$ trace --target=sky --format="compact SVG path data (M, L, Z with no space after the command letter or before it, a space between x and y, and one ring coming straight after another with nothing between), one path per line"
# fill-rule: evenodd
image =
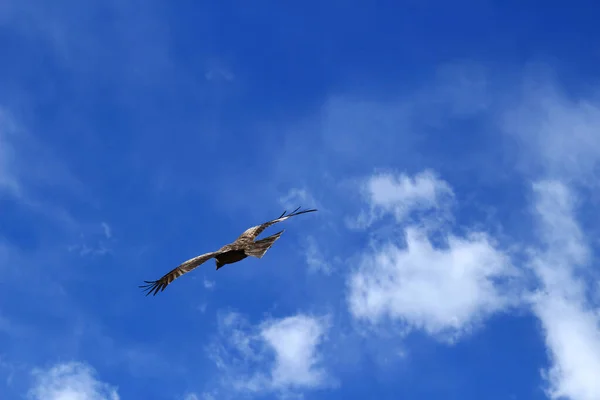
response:
M418 399L447 400L600 400L600 274L598 259L600 224L595 205L600 201L600 95L598 6L591 1L575 0L568 9L563 3L504 0L338 2L146 1L4 0L0 5L0 349L0 398L10 400ZM286 230L262 259L249 258L216 271L213 259L177 280L156 296L145 297L138 285L159 278L185 260L232 242L242 231L299 206L319 209L269 228L263 236Z

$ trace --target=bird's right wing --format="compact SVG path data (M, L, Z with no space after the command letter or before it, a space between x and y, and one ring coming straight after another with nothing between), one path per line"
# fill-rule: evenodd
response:
M169 284L179 277L191 271L203 263L219 254L219 252L210 252L198 256L186 261L166 274L158 280L152 281L143 281L147 284L138 287L145 289L147 296L152 292L154 296L160 291L162 292Z
M284 221L289 218L298 215L311 212L318 211L315 209L313 209L298 211L301 208L299 207L291 213L286 215L286 210L277 218L252 227L243 232L236 240L235 242L242 242L249 241L251 242L255 240L257 236L261 233L267 228L276 223Z

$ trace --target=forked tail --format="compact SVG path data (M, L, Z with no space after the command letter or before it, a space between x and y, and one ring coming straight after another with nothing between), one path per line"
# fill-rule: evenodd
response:
M281 235L285 231L283 230L279 232L260 240L253 242L245 252L248 256L258 257L259 259L263 257L267 251Z

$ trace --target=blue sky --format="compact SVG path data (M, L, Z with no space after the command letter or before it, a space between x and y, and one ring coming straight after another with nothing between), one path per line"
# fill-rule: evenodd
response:
M575 1L568 10L558 2L499 1L311 2L285 6L275 2L164 2L6 0L0 7L0 271L0 391L2 399L84 400L129 399L202 400L238 398L383 399L600 400L600 272L597 267L600 140L600 100L597 8L592 1ZM287 230L262 260L250 258L215 272L213 260L179 279L156 297L145 297L137 286L144 280L157 279L186 259L219 248L248 228L301 205L320 211L288 220L264 233Z

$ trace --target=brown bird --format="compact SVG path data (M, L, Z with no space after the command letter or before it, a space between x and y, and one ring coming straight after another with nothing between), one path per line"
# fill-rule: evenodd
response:
M275 219L250 228L244 232L233 242L222 247L218 251L203 254L186 261L178 266L158 280L154 281L143 281L147 284L138 287L145 289L147 296L152 292L154 296L160 291L162 292L167 286L177 278L194 269L211 258L215 258L217 271L226 264L231 264L240 261L249 256L252 256L260 259L281 235L285 231L283 230L263 239L255 240L265 229L274 224L285 220L291 217L302 214L317 211L316 209L297 211L301 208L299 207L291 213L286 215L286 210L279 217Z

